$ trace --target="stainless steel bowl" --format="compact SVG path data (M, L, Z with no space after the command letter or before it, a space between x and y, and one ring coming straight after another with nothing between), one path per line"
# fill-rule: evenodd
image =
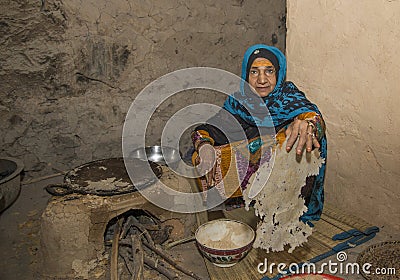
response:
M169 164L167 165L177 164L181 158L181 154L178 150L171 147L153 146L149 146L142 148L138 148L131 152L130 155L133 158L141 159L142 160L146 160L160 164Z

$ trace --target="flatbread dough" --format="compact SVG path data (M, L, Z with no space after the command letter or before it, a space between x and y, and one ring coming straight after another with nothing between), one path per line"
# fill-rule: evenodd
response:
M258 194L252 199L248 198L249 187L243 193L247 209L253 200L255 200L255 214L261 219L257 226L256 237L253 247L277 252L284 250L285 245L289 245L288 253L290 253L297 247L303 244L312 233L312 228L298 219L307 210L304 199L300 196L301 192L301 188L305 185L306 177L313 175L317 175L321 166L325 160L321 158L318 150L316 149L310 153L304 152L302 156L297 156L294 148L289 152L285 151L286 141L276 148L275 159L263 164L253 176L250 186L264 174L271 172L269 178L264 186Z

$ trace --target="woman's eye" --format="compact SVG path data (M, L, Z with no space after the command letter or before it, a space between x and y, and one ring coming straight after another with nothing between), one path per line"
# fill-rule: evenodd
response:
M253 75L257 75L258 73L258 71L254 70L252 70L249 72Z

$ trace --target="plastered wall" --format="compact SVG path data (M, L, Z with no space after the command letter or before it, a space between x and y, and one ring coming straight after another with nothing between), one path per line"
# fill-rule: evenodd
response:
M328 148L328 162L326 182L326 200L376 225L400 229L400 156L400 100L400 1L375 0L339 1L291 0L287 2L287 34L288 80L294 81L320 109L323 113L327 124Z
M0 156L16 157L24 161L26 177L37 177L61 171L67 171L74 167L97 159L121 156L122 127L130 104L144 87L161 76L176 70L188 67L204 66L220 68L239 75L244 50L251 45L260 42L272 44L284 50L285 44L285 1L231 0L227 1L139 0L67 0L18 0L14 1L2 1L0 12ZM204 102L221 105L226 96L203 91L177 95L161 105L148 127L147 145L158 144L161 132L166 122L174 112L191 103ZM181 143L187 147L191 142L187 136Z

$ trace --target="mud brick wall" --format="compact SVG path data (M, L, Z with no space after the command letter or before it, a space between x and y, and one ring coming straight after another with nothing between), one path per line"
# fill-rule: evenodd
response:
M133 99L147 84L169 72L187 67L202 66L216 67L239 74L242 55L247 47L256 43L264 43L274 45L285 51L285 13L286 1L222 0L205 1L189 0L150 1L104 0L81 1L43 0L3 0L1 4L0 19L0 156L11 156L23 160L27 176L40 176L71 168L89 161L109 157L121 156L121 136L125 116ZM156 144L159 140L159 132L172 113L192 102L208 102L221 105L225 96L203 91L196 91L191 94L177 95L160 107L149 126L147 144ZM181 146L188 147L190 139L183 137Z

